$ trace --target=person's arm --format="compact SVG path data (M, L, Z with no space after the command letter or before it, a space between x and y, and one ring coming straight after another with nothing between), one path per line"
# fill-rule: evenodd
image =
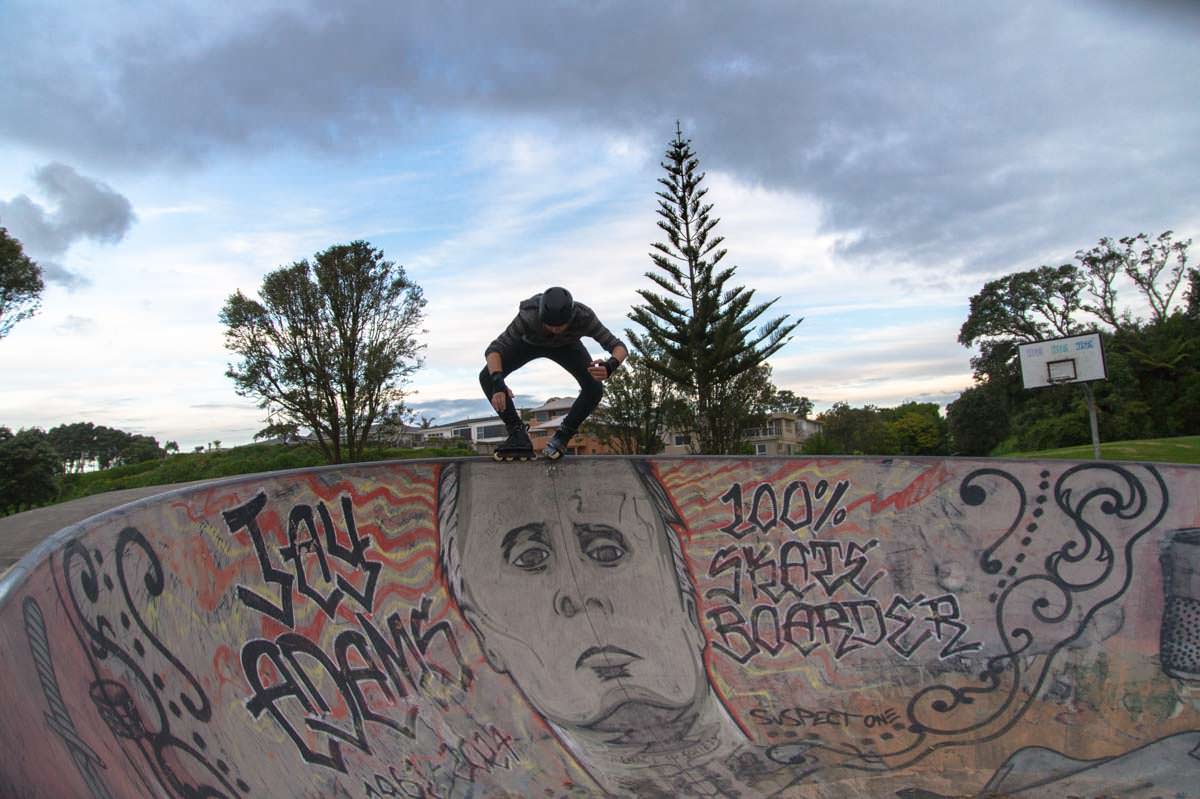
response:
M618 368L628 355L628 348L600 322L593 312L585 334L596 340L612 356L606 360L596 359L589 368L589 374L598 381L602 381L606 379Z
M491 342L485 351L485 357L489 357L494 352L502 351L510 349L520 341L525 331L520 313L518 314L501 334Z
M486 355L487 369L492 379L492 387L491 404L498 413L502 413L506 408L508 391L503 379L503 368L502 357L499 351L489 349Z
M593 360L588 370L592 377L598 381L604 381L617 370L628 355L628 351L622 343L618 343L613 349L611 357L606 360L600 359Z

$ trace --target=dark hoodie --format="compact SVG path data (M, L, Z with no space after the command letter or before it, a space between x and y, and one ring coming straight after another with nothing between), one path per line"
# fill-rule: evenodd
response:
M518 314L507 327L485 350L485 356L493 351L503 353L509 350L519 341L535 347L557 348L574 344L585 336L594 338L610 355L617 346L625 346L597 318L596 314L587 306L579 302L574 303L574 314L564 331L556 335L548 335L539 317L540 293L520 303Z

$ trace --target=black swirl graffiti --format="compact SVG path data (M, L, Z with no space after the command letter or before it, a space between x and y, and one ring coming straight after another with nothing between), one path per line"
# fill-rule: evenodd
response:
M995 577L998 590L990 595L1000 651L988 656L974 677L965 684L940 683L928 686L910 697L900 726L910 734L897 747L824 746L824 762L859 771L889 771L909 767L940 748L977 745L999 738L1013 728L1042 690L1058 652L1081 637L1098 612L1124 597L1133 577L1133 547L1162 521L1170 502L1166 483L1155 467L1108 464L1081 464L1064 470L1049 493L1051 472L1042 470L1034 493L1012 474L996 468L977 469L966 476L959 485L960 500L973 507L1002 502L1012 503L1011 520L1002 534L979 554L978 564L983 574ZM1042 541L1041 551L1050 550L1040 561L1030 560L1026 552L1036 535L1048 534L1065 540ZM1044 523L1050 495L1068 523L1060 529ZM984 488L984 478L995 478L1012 491ZM1033 668L1026 668L1026 654L1039 653ZM969 710L964 719L954 716L959 710Z
M250 785L236 776L226 760L219 758L212 762L205 738L198 731L186 742L173 730L173 718L184 724L208 724L213 708L198 680L149 627L140 609L161 597L167 584L162 564L147 539L134 527L125 527L118 536L114 550L116 582L104 567L104 558L99 550L88 550L78 539L66 544L62 556L62 570L75 619L83 629L75 631L92 658L93 681L88 692L100 715L129 756L131 748L149 768L151 776L137 769L142 778L183 799L233 798L250 793ZM170 668L147 673L148 645ZM186 690L167 697L168 678L184 682ZM102 674L99 664L111 658L119 663ZM129 651L119 639L132 638ZM131 588L136 586L141 594L136 600ZM182 769L183 761L193 765Z
M960 497L967 505L980 506L988 500L988 493L979 483L980 477L993 476L1008 481L1017 493L1017 501L1013 521L1004 534L983 552L980 558L980 565L986 574L998 574L1003 567L1003 563L994 557L994 553L1007 542L1019 525L1027 507L1027 499L1024 487L1015 477L999 469L986 468L974 471L964 479L959 489Z
M1123 597L1133 576L1133 546L1163 519L1170 501L1166 483L1154 467L1140 467L1149 477L1145 481L1129 467L1109 464L1082 464L1069 468L1057 478L1053 495L1057 506L1071 522L1064 540L1041 562L1041 572L1001 581L1002 591L989 597L995 604L994 617L1003 651L988 658L975 686L933 685L912 696L907 709L910 730L918 732L920 740L909 749L931 751L942 746L984 743L1006 733L1021 717L1048 677L1055 655L1082 635L1098 611ZM970 505L980 505L992 498L976 481L985 474L1000 477L1016 488L1019 512L1005 533L981 554L979 564L986 574L999 574L1005 564L996 556L1018 529L1028 506L1026 491L1013 476L995 469L982 469L967 475L960 487L960 497ZM990 712L969 723L951 723L950 716L963 705L980 705L983 698L990 698ZM1050 473L1042 470L1036 502L1026 533L1036 533L1043 512ZM1118 530L1106 531L1100 522L1109 520L1137 526L1126 536L1119 555L1110 539ZM1025 673L1022 656L1036 648L1045 655L1037 669ZM1038 625L1016 622L1025 610ZM929 742L931 736L951 737L955 740ZM1022 547L1031 544L1031 535L1021 539ZM1005 573L1015 577L1015 566Z

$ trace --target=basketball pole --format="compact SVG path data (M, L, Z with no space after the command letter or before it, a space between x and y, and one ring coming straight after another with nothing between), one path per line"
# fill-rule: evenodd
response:
M1088 409L1090 424L1094 459L1099 460L1101 459L1099 434L1098 429L1098 419L1094 395L1089 382L1084 382L1079 384L1084 393Z

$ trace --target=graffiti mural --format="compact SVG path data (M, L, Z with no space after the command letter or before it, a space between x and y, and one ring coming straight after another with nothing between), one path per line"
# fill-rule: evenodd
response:
M750 796L820 797L1200 796L1200 469L1145 464L892 459L582 459L502 465L481 459L361 465L226 481L147 500L90 520L53 538L0 582L4 714L0 714L0 795L225 797Z

